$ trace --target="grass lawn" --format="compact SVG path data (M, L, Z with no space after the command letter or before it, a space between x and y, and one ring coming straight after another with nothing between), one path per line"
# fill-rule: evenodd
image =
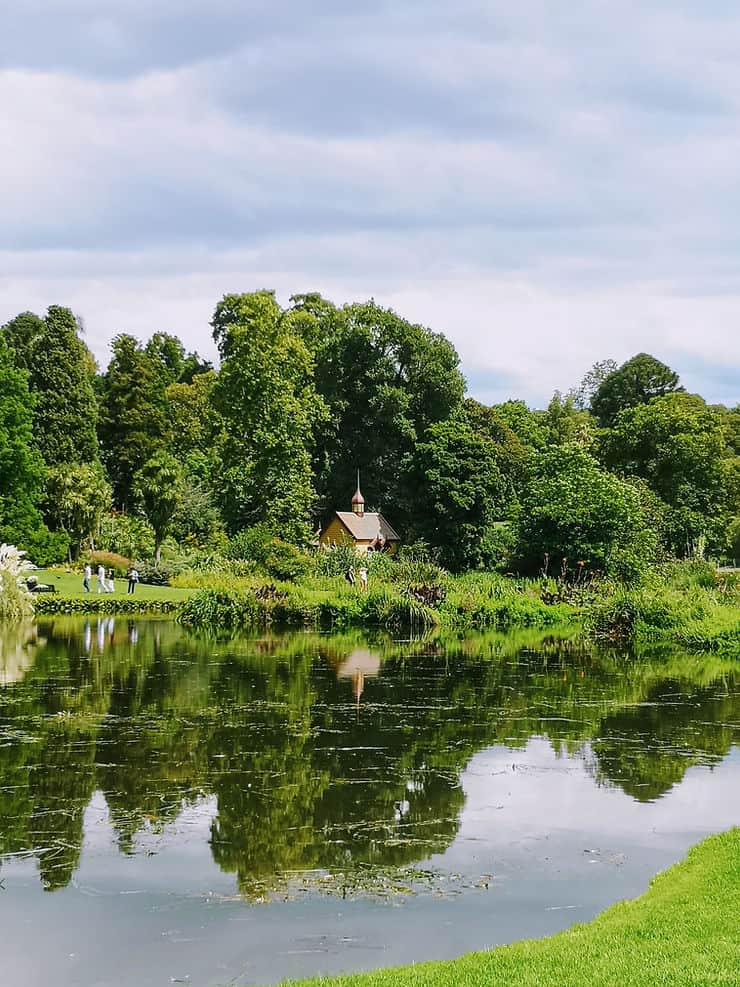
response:
M67 571L61 568L36 570L33 573L41 583L53 583L57 589L57 596L68 598L83 598L97 595L96 577L94 573L90 582L91 588L90 594L85 594L82 583L82 573ZM180 589L167 586L149 586L139 583L135 589L134 599L152 600L181 601L192 595L194 591L189 589ZM118 598L127 596L127 580L118 577L115 581L115 590L113 594L100 594L109 597ZM46 594L39 594L35 599L39 600L49 598Z
M486 952L470 954L453 961L430 963L372 973L303 981L302 986L322 984L327 987L479 987L632 987L688 987L740 984L740 827L706 840L690 851L686 860L657 876L643 897L615 905L590 922L544 940L525 941Z

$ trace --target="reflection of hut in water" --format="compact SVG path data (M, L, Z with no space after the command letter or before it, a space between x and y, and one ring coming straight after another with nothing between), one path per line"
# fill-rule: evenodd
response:
M379 673L381 665L381 657L365 648L356 648L351 653L337 669L337 678L352 678L353 693L358 706L364 689L365 677L376 677Z

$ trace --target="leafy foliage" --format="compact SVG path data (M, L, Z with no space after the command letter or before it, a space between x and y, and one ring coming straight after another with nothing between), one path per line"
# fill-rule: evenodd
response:
M650 402L653 398L662 396L672 392L683 390L679 383L678 375L662 362L647 354L641 353L626 362L603 379L596 390L591 401L591 410L602 426L608 426L613 423L620 411Z

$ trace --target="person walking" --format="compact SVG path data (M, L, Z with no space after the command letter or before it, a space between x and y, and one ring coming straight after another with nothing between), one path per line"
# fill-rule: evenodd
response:
M355 576L354 569L350 566L345 573L345 578L351 588L354 586L356 581Z
M100 564L97 569L97 593L105 592L107 591L106 580L106 574L104 566Z
M360 586L363 591L366 591L368 587L368 569L364 566L359 569Z
M128 574L128 584L127 593L134 594L136 585L139 580L139 575L137 569L134 567L130 567Z
M91 567L89 563L87 563L84 568L83 586L86 593L90 593L90 580L92 576L92 571Z
M115 578L115 574L113 568L108 569L108 576L107 591L111 593L115 593L115 584L114 580Z

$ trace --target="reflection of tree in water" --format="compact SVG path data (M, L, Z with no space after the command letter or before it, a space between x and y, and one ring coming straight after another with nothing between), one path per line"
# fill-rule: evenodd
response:
M725 665L713 659L642 661L589 654L581 642L494 634L466 640L436 638L410 646L351 634L329 637L297 634L223 643L195 640L171 622L106 620L86 625L62 621L40 623L35 661L24 677L0 692L0 855L37 849L42 880L49 889L66 885L78 861L84 809L96 788L104 792L122 851L133 852L137 833L176 820L184 804L213 793L219 806L210 832L214 859L226 871L235 872L244 894L255 895L282 885L286 872L401 866L445 849L454 838L464 798L459 775L475 751L495 743L522 747L532 735L549 735L555 747L576 750L590 740L598 780L617 784L636 799L654 798L670 788L694 761L722 758L732 741L739 703Z
M604 719L599 737L592 745L597 762L596 777L617 785L635 799L645 802L657 799L682 779L687 769L696 763L715 764L725 756L733 740L732 720L738 714L738 697L728 694L718 699L717 688L699 687L687 694L685 682L666 680L654 686L640 705L620 711Z

